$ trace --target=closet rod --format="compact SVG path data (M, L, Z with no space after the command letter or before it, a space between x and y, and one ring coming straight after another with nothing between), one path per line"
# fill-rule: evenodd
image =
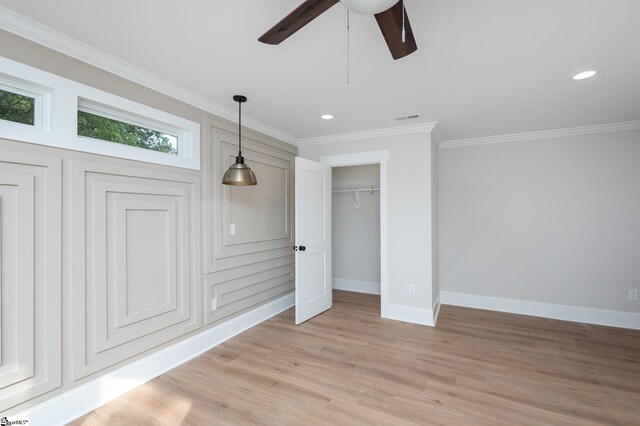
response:
M346 189L334 190L331 192L336 193L342 193L361 192L367 192L378 191L381 189L379 188L372 187L370 188L362 188Z

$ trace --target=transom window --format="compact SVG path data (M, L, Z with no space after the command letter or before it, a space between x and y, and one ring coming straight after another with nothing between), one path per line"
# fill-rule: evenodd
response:
M88 137L150 150L177 155L178 153L178 136L165 133L161 131L152 129L81 110L78 110L77 123L77 128L78 136Z
M200 170L200 124L185 118L58 76L0 56L0 138L37 144L144 162L196 170Z
M36 98L5 89L0 86L0 119L33 126L35 124L36 108Z

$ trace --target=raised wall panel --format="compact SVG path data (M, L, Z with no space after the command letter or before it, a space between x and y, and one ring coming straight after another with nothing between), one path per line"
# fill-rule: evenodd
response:
M232 250L237 246L254 243L281 240L288 242L290 234L289 199L290 179L289 162L279 159L273 159L266 156L254 155L252 159L245 161L256 174L260 176L260 186L240 187L227 186L223 187L223 200L225 200L222 218L223 226L235 224L234 236L229 232L223 232L221 242L216 252L217 257L227 257L236 254L239 250ZM222 157L227 158L229 163L234 161L234 149L225 143L222 147ZM248 250L256 250L260 247L252 247Z
M112 212L107 222L107 234L112 237L108 251L113 250L114 256L108 257L108 287L113 293L115 304L110 304L111 314L115 322L111 327L117 329L176 309L178 297L178 261L177 250L183 250L178 245L179 226L177 222L178 198L168 197L163 201L161 196L152 196L110 192L107 197L107 212ZM188 288L183 285L183 292Z
M219 292L217 286L207 282L207 288L211 289L210 296L222 299L222 305L211 310L208 314L208 323L212 323L252 308L264 302L294 290L294 283L286 273L280 276L266 280L260 284L262 288L255 286L250 286L247 288L243 288L241 283L235 282L229 282L228 286L237 286L244 293L234 301L226 301L224 294ZM232 293L227 296L234 296Z
M283 256L290 253L293 242L292 228L292 194L293 154L265 146L250 139L243 142L243 152L246 162L254 171L258 177L258 185L253 187L234 187L222 185L221 178L224 172L233 161L237 152L237 136L223 129L213 127L210 132L211 142L207 157L210 167L205 167L212 172L207 177L207 191L205 199L210 210L205 212L205 218L210 224L206 237L206 272L210 273ZM230 231L230 227L233 223L235 230L235 236Z
M278 259L252 264L242 268L236 268L209 275L206 280L206 300L216 299L215 310L213 306L207 310L206 317L208 323L218 321L241 310L246 309L286 292L293 290L294 286L294 260L290 255Z
M0 162L0 413L28 400L61 386L61 309L60 305L61 261L60 255L61 235L61 162L59 158L21 152L17 143L0 141L2 156Z
M220 184L222 176L237 154L237 135L231 127L219 123L208 122L206 135L210 143L205 144L205 176L204 199L205 242L204 246L205 286L205 316L207 323L215 322L293 290L293 171L294 151L270 143L259 135L247 132L242 145L245 161L257 175L258 185L251 187L233 187Z
M199 187L198 178L185 174L174 174L76 161L73 165L73 294L75 298L73 306L73 378L78 379L175 339L198 328L201 324L199 300L201 281L196 259L198 252L197 220Z
M221 232L214 236L213 254L214 262L231 257L240 256L290 246L292 242L290 224L290 164L287 160L264 154L245 146L246 162L260 178L259 185L251 187L220 186L219 210L214 213L214 217L220 224ZM223 137L218 135L220 146L220 169L234 161L236 147ZM235 235L231 235L229 230L232 223L235 228Z

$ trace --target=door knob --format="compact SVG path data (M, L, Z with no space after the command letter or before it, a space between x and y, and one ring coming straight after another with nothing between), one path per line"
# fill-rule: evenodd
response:
M301 251L305 251L306 249L306 247L304 246L300 246L299 249Z

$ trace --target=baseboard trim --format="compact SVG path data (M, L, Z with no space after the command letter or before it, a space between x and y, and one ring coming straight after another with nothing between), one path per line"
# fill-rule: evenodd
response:
M349 291L369 294L380 295L381 284L378 282L372 282L355 280L339 278L333 278L332 283L333 289Z
M258 324L280 313L294 305L294 293L290 293L266 304L171 346L71 390L12 417L29 420L29 424L64 425L105 404L133 389L201 354Z
M640 314L636 313L598 309L566 305L554 304L521 300L443 291L441 295L441 304L451 305L533 316L582 323L640 330Z
M394 304L388 304L383 307L381 316L384 318L422 325L433 326L435 325L434 315L434 311L432 310L425 309Z

